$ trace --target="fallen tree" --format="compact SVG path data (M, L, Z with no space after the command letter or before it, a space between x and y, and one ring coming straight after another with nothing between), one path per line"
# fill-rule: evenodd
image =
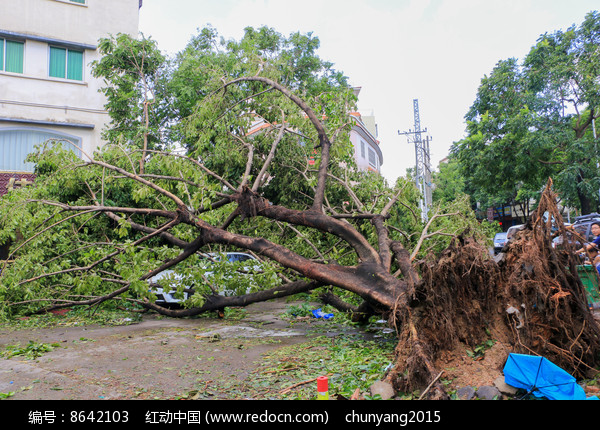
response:
M389 189L380 177L355 170L347 133L352 124L347 109L352 102L351 89L344 85L320 94L288 86L267 76L274 71L262 64L250 74L228 80L215 73L211 89L185 123L185 152L150 146L145 134L141 150L111 143L94 155L84 154L82 161L67 151L42 149L36 156L38 185L11 194L2 200L2 240L14 239L9 260L0 273L2 312L10 316L76 306L97 306L111 299L125 300L176 318L317 290L323 300L359 318L383 314L397 330L399 338L396 365L388 377L400 391L428 388L428 397L446 397L439 379L438 355L462 343L473 347L488 337L490 328L506 334L515 350L542 354L580 376L597 366L598 327L589 314L572 253L551 248L551 218L562 234L564 229L549 183L537 211L518 241L511 242L502 262L494 261L474 230L460 234L443 223L458 216L462 231L475 219L459 212L433 212L425 225L414 215L415 187L406 179ZM258 289L229 296L219 294L221 285L209 282L198 264L207 251L240 249L255 253L273 276ZM167 309L154 303L155 296L148 283L153 276L173 268L195 287L184 309ZM454 238L441 254L425 252L423 246L441 238ZM515 320L509 306L521 312L523 318Z
M202 307L168 312L146 300L140 303L155 310L175 316L188 316L228 306L234 306L310 290L324 285L338 287L360 296L364 301L362 308L369 310L367 314L386 313L401 302L405 305L418 276L410 261L411 257L400 241L390 240L384 221L398 200L399 192L390 198L380 213L361 212L348 215L352 219L371 222L376 233L378 248L369 242L365 236L347 220L346 214L337 214L331 206L326 208L332 213L326 214L325 189L329 176L331 142L322 124L308 105L277 83L268 79L254 77L229 83L225 86L245 81L259 81L282 92L302 109L312 123L318 134L321 157L312 205L307 209L299 210L273 204L255 191L263 179L259 175L251 187L245 176L237 187L219 178L229 193L218 193L219 200L202 208L191 207L178 195L141 174L92 157L84 164L76 165L74 169L97 167L104 172L112 172L124 180L130 180L155 192L170 203L171 209L144 207L117 207L107 205L87 181L88 194L94 205L74 205L58 201L29 199L28 203L58 208L56 214L68 214L65 218L43 229L18 246L11 257L21 248L51 228L82 215L101 214L118 224L126 224L128 229L142 233L138 239L114 250L87 265L44 273L18 282L22 285L42 279L76 273L87 274L109 260L158 237L173 247L181 248L181 253L140 276L139 281L145 281L195 255L205 247L212 244L224 245L248 250L273 261L310 281L297 281L268 290L246 295L243 299L212 294L206 296ZM313 229L345 243L355 254L357 265L342 265L333 260L321 261L301 255L284 246L260 236L254 237L232 232L228 228L235 218L246 220L259 217L299 227ZM214 226L198 214L233 204L224 225ZM84 301L88 304L104 301L132 288L132 281L116 281L122 275L111 273L112 278L102 277L102 281L124 284L121 288L102 297ZM219 176L190 157L155 151L155 157L179 158L213 177ZM189 227L195 236L191 241L182 240L173 232L180 224ZM135 222L136 215L158 220L155 227ZM394 257L405 279L401 279L390 273ZM76 302L66 299L64 304L53 304L54 307L73 306ZM106 178L101 178L99 185L103 190L106 185ZM174 177L162 177L164 181L180 181ZM146 163L146 171L151 171L152 163ZM253 160L249 158L247 170L251 169Z

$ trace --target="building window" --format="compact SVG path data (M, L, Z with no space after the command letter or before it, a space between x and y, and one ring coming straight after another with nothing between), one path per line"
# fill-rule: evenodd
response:
M365 149L365 142L361 140L360 142L361 146L361 155L364 160L366 158Z
M0 129L0 162L0 172L33 172L34 168L34 164L29 162L25 162L27 155L35 150L35 146L48 141L58 142L65 148L73 151L80 157L81 138L63 134L48 130L29 128L8 128L6 129ZM73 144L66 142L71 141Z
M370 148L368 149L369 159L369 164L376 169L377 169L377 157L375 151L374 151Z
M50 46L49 75L51 77L83 81L83 51L79 51L70 49Z
M23 73L24 55L24 43L5 39L0 39L0 70L15 73Z

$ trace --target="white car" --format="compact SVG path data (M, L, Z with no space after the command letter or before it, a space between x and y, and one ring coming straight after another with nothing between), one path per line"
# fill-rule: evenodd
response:
M184 290L182 299L175 297L176 292L176 288L172 288L166 293L161 285L161 281L170 281L168 283L181 284L183 277L182 275L173 270L166 270L149 279L150 289L157 297L155 303L164 306L177 306L183 301L188 299L193 292L193 285L187 286ZM228 252L224 254L229 262L233 263L238 262L251 261L256 263L249 267L242 267L239 271L242 275L245 272L256 272L261 270L258 260L253 256L249 254L240 252ZM206 261L213 261L217 262L221 261L222 255L212 253L206 255ZM226 296L235 295L235 291L224 288L218 294ZM214 273L205 271L204 276L210 279Z
M511 240L514 236L516 232L524 229L525 225L526 224L519 224L521 225L516 225L512 226L507 230L506 241L507 242Z

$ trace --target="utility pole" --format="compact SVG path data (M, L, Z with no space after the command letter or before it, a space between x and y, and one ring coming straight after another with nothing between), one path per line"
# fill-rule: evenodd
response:
M406 132L397 131L399 135L406 135L409 143L413 142L415 146L415 155L416 159L415 166L415 183L421 195L420 202L421 217L423 222L428 222L428 211L432 204L432 188L429 145L430 138L428 135L424 140L421 136L422 133L426 133L428 129L421 130L420 117L419 110L418 99L413 99L414 117L414 130L410 130Z

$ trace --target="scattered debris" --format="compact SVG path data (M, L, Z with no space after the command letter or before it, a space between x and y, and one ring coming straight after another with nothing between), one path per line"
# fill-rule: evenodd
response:
M465 386L467 387L462 387L457 390L457 395L458 399L463 400L471 400L475 398L475 392L476 392L475 388L474 388L470 386Z
M494 385L501 393L505 395L512 396L516 395L518 389L512 386L508 385L505 381L505 380L504 376L498 376L494 381Z
M478 388L475 392L475 398L482 400L498 400L502 398L502 394L496 387L492 386L484 386Z
M519 322L519 324L515 326L515 329L519 329L523 327L523 318L521 314L520 310L512 306L510 306L506 309L507 314L513 315L514 314ZM521 308L525 309L525 305L521 304Z

